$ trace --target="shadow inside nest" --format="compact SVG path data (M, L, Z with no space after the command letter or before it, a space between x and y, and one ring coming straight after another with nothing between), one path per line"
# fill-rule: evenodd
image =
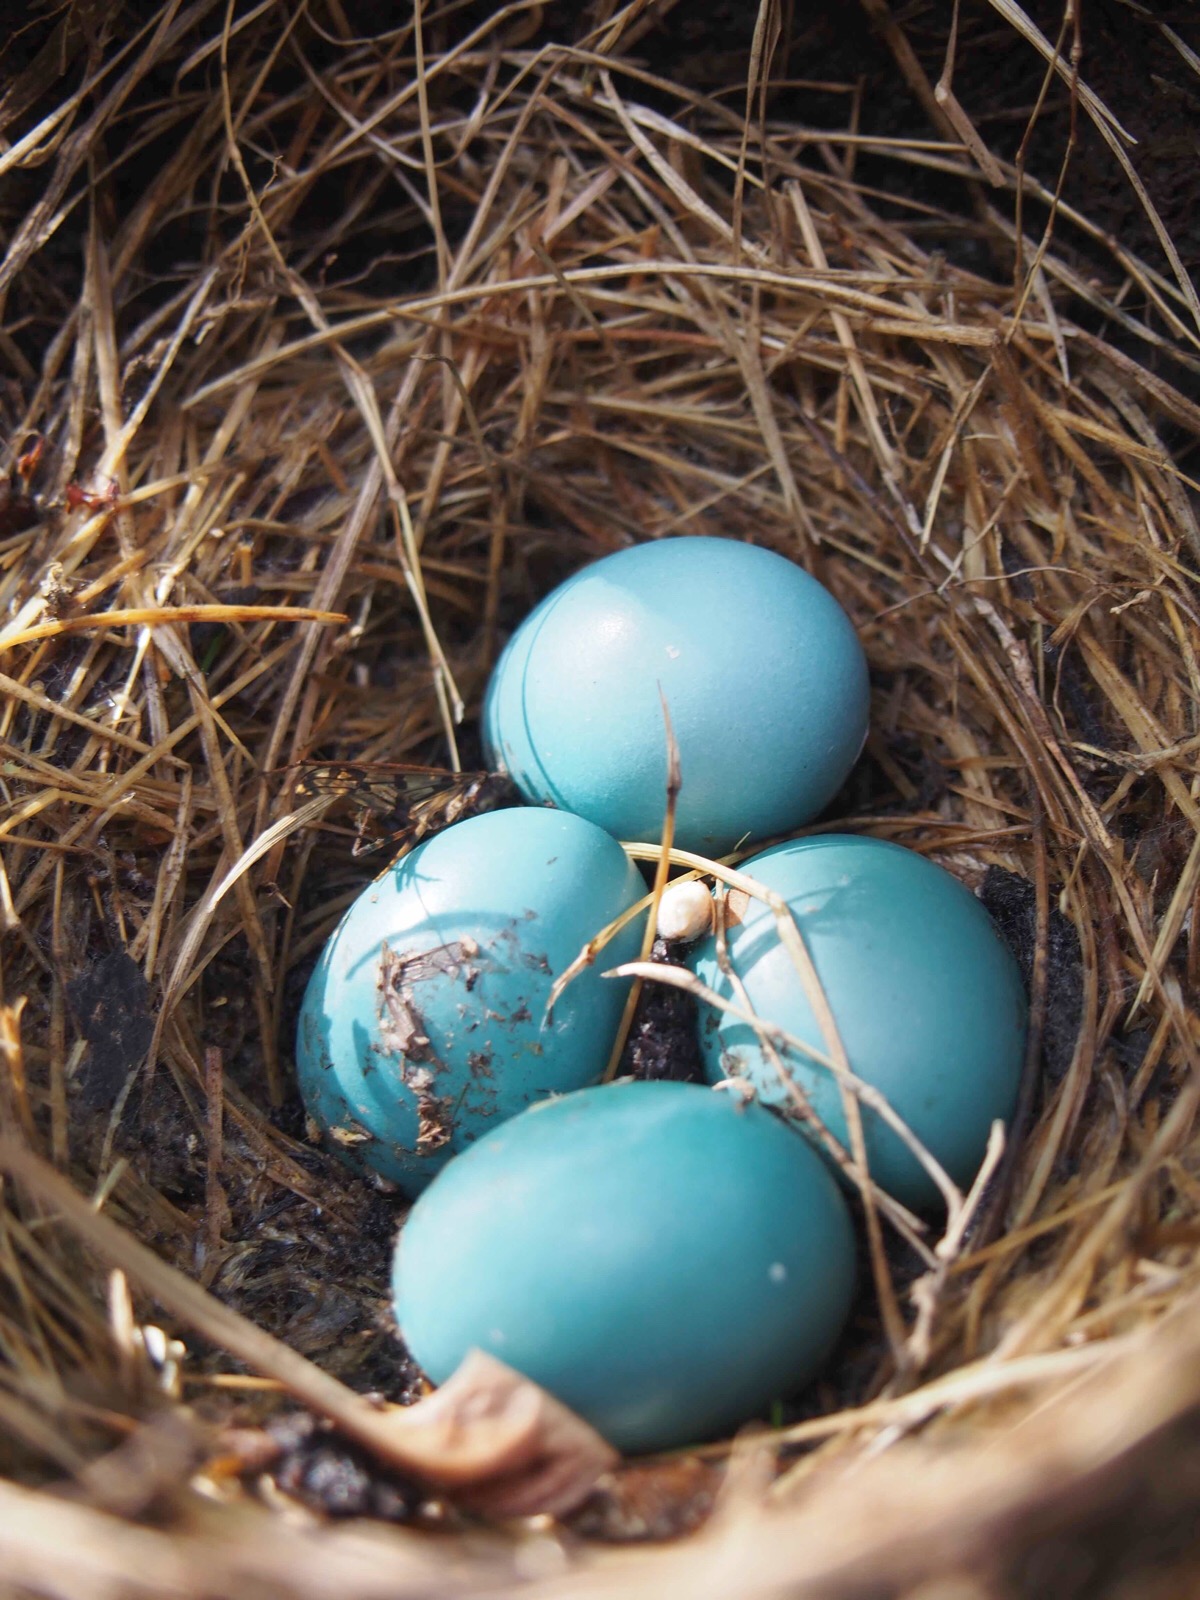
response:
M222 1225L215 1245L204 1224L214 1200L203 1140L171 1074L160 1068L149 1085L132 1096L114 1146L173 1215L188 1222L171 1245L164 1231L158 1246L229 1305L359 1391L407 1405L422 1395L425 1384L400 1341L386 1295L391 1250L407 1206L305 1142L306 1118L293 1084L280 1110L266 1113L245 1090L236 1090L239 1118L226 1127L220 1172ZM294 1413L279 1395L213 1388L190 1391L198 1414L235 1442L246 1428L261 1430L246 1462L269 1473L277 1489L329 1517L369 1515L391 1521L425 1520L429 1497L306 1413ZM599 1489L571 1522L578 1532L607 1541L667 1537L697 1526L714 1504L721 1468L698 1461L659 1474L631 1463L629 1481ZM780 1403L762 1423L783 1427L858 1405L878 1391L889 1370L888 1345L877 1310L865 1289L828 1371L798 1399ZM623 1074L651 1079L703 1082L696 1001L678 990L648 984L643 991L621 1064ZM1040 1078L1053 1084L1066 1068L1079 1024L1080 951L1073 927L1055 908L1051 914L1045 978L1047 999ZM242 1076L254 1085L253 1032L239 996L239 963L217 957L208 988L209 1036L230 1066L230 1087ZM982 881L981 895L1029 983L1037 944L1036 891L1029 881L993 866ZM901 1295L923 1270L919 1259L897 1237L889 1242L888 1265ZM193 1381L230 1370L227 1356L199 1340L190 1352L188 1372ZM122 961L112 956L100 964L92 987L79 983L73 993L81 1010L102 979L119 995ZM85 1074L77 1133L94 1141L104 1124ZM282 1024L291 1031L309 967L306 961L292 975ZM129 1000L97 1010L108 1023L123 1021ZM107 1041L102 1028L91 1039L101 1068ZM678 959L679 951L659 940L653 958ZM871 1282L865 1255L860 1262L860 1285ZM878 805L883 781L866 779ZM779 1461L795 1460L802 1451L790 1446ZM127 987L144 1006L144 997L131 980Z

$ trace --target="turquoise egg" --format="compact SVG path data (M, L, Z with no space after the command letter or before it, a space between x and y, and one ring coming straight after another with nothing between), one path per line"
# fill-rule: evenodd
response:
M1015 1110L1023 1061L1028 1002L1017 966L980 902L949 873L910 850L869 838L827 835L783 843L744 862L740 870L779 894L793 911L835 1019L853 1073L878 1090L959 1185L969 1183L982 1160L992 1120L1008 1121ZM751 899L729 931L729 954L756 1014L826 1054L825 1042L791 959L779 942L772 912L760 901ZM751 1027L711 1007L701 1023L702 1045L711 1081L727 1075L749 1078L767 1103L784 1106L791 1098ZM880 1186L911 1207L925 1208L937 1201L936 1185L895 1132L864 1106L862 1113L870 1172ZM849 1143L840 1094L832 1075L800 1052L784 1049L781 1056L787 1071L843 1146ZM716 959L715 941L710 937L692 953L691 964L701 979L725 998L736 998Z
M446 1169L413 1208L399 1238L393 1278L397 1319L409 1349L431 1379L444 1383L472 1347L484 1350L536 1381L586 1419L615 1446L630 1453L658 1450L728 1433L802 1387L827 1358L847 1318L854 1289L856 1251L847 1208L837 1186L806 1141L761 1106L696 1085L622 1081L542 1103L499 1127Z
M659 841L666 802L667 758L660 690L669 710L681 757L682 786L676 817L676 844L714 857L749 839L787 832L813 817L833 798L857 758L867 731L868 683L866 661L851 624L832 594L799 567L771 551L728 539L683 537L640 544L585 567L548 596L517 630L494 670L484 707L484 736L491 764L508 772L527 799L577 812L624 840Z
M552 985L592 936L646 893L641 876L612 837L579 817L543 809L514 808L461 821L423 843L369 886L353 904L327 943L305 993L297 1032L297 1073L305 1106L342 1156L416 1193L452 1156L490 1128L540 1098L596 1083L607 1065L629 986L587 969L565 990L548 1024L543 1020ZM634 960L641 945L639 916L606 949L606 961Z

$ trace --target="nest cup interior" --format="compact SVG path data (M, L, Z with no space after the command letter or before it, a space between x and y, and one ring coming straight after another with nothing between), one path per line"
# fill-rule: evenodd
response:
M286 1593L312 1594L311 1547L279 1517L280 1493L214 1467L228 1433L269 1422L296 1392L277 1347L234 1339L224 1307L355 1389L405 1399L415 1383L386 1312L388 1253L404 1208L308 1140L290 1052L301 994L324 940L386 856L355 854L356 820L395 763L477 766L480 697L505 637L558 581L629 543L686 534L746 539L794 560L831 589L854 623L871 667L871 730L860 762L820 823L921 851L982 896L1022 964L1032 1018L1021 1106L986 1188L907 1241L876 1208L861 1218L867 1296L825 1380L781 1419L770 1471L746 1486L725 1442L641 1495L647 1469L615 1474L578 1529L612 1537L687 1529L726 1481L733 1509L713 1539L751 1538L741 1592L800 1577L840 1594L872 1574L905 1594L942 1569L929 1529L953 1529L963 1563L1001 1585L1037 1572L1050 1515L1091 1551L1098 1527L1174 1529L1182 1466L1135 1506L1125 1485L1146 1461L1195 1462L1197 1234L1198 607L1196 493L1200 308L1152 180L1120 235L1056 185L1072 93L1089 161L1115 118L1053 68L1024 24L1009 43L1049 86L1022 159L986 119L930 127L909 107L885 135L831 10L804 22L772 7L681 22L681 8L439 9L378 22L338 5L225 12L204 4L123 11L110 36L39 18L10 59L1 413L8 487L0 506L0 897L0 1568L33 1592L68 1592L79 1551L104 1564L116 1593L146 1593L153 1561L179 1560L181 1593L235 1593L262 1571ZM913 57L886 7L871 4L870 88L932 105L946 40L916 31ZM575 1557L546 1531L561 1567L522 1567L521 1542L461 1545L465 1592L520 1579L539 1591ZM340 1508L409 1520L422 1500L324 1440L353 1484ZM52 1167L121 1230L119 1250L37 1188ZM395 1571L433 1582L438 1560L403 1526L379 1536ZM661 1586L683 1555L668 1546L621 1568L625 1594ZM1193 71L1152 19L1129 20L1153 72ZM322 1572L369 1592L340 1533L321 1546ZM119 1473L146 1426L175 1449L139 1477ZM333 774L316 802L296 795L309 761ZM210 1295L168 1313L179 1272ZM287 1492L330 1511L302 1464ZM992 46L967 29L965 84ZM221 1550L196 1531L203 1490ZM835 1515L852 1488L877 1511Z

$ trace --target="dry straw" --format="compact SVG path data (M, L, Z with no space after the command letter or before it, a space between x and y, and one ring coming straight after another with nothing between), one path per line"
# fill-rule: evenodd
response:
M333 1L69 8L44 26L3 92L5 256L0 268L10 493L0 513L0 1594L127 1596L1155 1593L1152 1559L1180 1549L1199 1400L1200 538L1190 484L1171 457L1200 433L1196 296L1172 246L1153 262L987 150L953 93L953 72L933 87L882 0L866 8L938 119L935 137L874 141L857 131L854 90L808 66L826 121L801 123L761 93L780 47L780 16L763 5L745 77L711 100L657 78L636 59L672 4L388 8L383 32ZM847 823L1008 889L1030 953L1033 1027L1022 1124L985 1191L969 1198L941 1244L885 1201L868 1205L885 1331L779 1436L710 1452L726 1468L716 1516L699 1536L657 1549L609 1551L560 1528L322 1526L271 1487L222 1467L231 1420L249 1424L278 1406L280 1388L337 1414L340 1379L399 1391L383 1310L388 1204L307 1143L289 1102L290 1024L307 964L369 869L351 855L351 819L294 807L295 763L314 758L471 764L471 720L500 638L567 570L631 541L689 531L754 539L807 565L838 594L860 628L877 685L866 777ZM665 1529L688 1521L679 1463L608 1486L610 1508ZM997 5L1137 176L1123 129L1012 2ZM1099 1563L1093 1588L1055 1588L1055 1553ZM49 1167L121 1232L58 1208ZM892 1222L915 1241L920 1272L906 1281Z

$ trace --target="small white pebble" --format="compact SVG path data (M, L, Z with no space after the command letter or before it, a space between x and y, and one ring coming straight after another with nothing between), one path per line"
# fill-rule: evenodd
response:
M713 918L713 900L710 890L699 880L690 880L670 885L664 891L658 908L657 931L659 937L670 942L687 942L694 941L710 931Z

